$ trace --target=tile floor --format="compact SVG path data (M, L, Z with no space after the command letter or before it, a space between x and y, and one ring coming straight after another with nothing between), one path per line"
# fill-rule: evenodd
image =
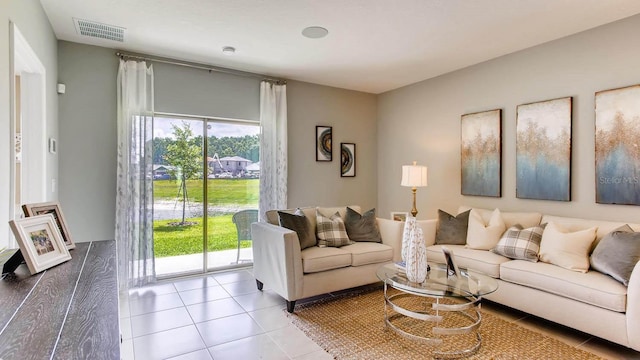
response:
M135 360L171 359L176 360L272 359L321 360L332 358L287 320L284 300L266 287L264 292L257 291L251 268L242 269L162 282L152 286L133 290L121 296L122 360ZM578 347L608 359L640 359L640 353L611 343L493 303L485 302L483 308L509 321L517 322L523 326L553 336L570 345Z

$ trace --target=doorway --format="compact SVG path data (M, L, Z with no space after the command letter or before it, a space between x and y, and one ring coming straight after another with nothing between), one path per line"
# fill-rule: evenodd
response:
M11 149L10 200L11 204L9 217L14 219L23 217L21 205L27 203L34 203L47 201L47 157L46 135L47 124L46 120L45 87L46 71L42 63L29 44L13 22L10 27L11 50L11 70L12 76L10 81L11 95L11 121L10 128L12 145ZM17 247L15 240L11 237L9 247Z
M157 114L154 118L153 162L154 224L154 249L157 276L161 278L246 266L252 263L250 224L257 220L259 185L259 127L258 122L164 114Z

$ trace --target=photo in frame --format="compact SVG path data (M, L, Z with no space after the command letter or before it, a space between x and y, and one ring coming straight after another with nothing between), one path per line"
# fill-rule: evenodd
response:
M640 105L640 85L596 92L595 97L595 159L596 203L609 204L640 205L640 159L638 145L638 139L640 139Z
M445 262L447 269L447 274L448 276L452 276L459 277L460 275L460 271L455 261L455 258L453 252L448 247L444 246L442 246L442 250L445 258Z
M352 143L341 143L341 177L356 177L356 144Z
M24 204L22 207L25 216L28 217L46 214L52 214L63 240L66 245L67 249L73 249L76 247L75 243L72 239L66 224L67 224L60 206L59 202L45 202L41 203Z
M461 115L461 195L496 197L501 197L501 171L502 151L501 147L502 139L501 131L502 115L502 109L498 109L475 113Z
M391 220L405 222L408 216L408 212L391 212Z
M565 201L571 201L571 142L572 120L572 96L517 106L516 123L516 198L531 199Z
M316 126L316 161L332 161L332 127L328 126Z
M71 259L71 256L65 244L59 231L53 215L51 214L44 214L11 221L9 223L29 270L32 275L47 269Z

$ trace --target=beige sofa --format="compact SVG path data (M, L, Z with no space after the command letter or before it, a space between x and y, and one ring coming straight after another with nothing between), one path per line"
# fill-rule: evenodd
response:
M268 211L267 216L268 223L261 222L252 224L254 271L258 289L262 290L264 284L287 300L287 310L293 313L296 300L377 282L376 271L381 265L400 258L403 223L379 218L377 222L383 243L360 242L340 247L321 247L315 246L301 250L297 234L293 231L279 226L277 211ZM347 207L335 207L333 208L319 208L325 214L332 214L338 211L343 218ZM315 230L315 207L302 209ZM362 212L359 206L349 206L354 210Z
M565 269L555 265L541 262L536 263L520 260L513 260L485 250L476 250L467 248L463 245L446 245L453 251L458 267L477 270L498 279L499 286L497 291L484 297L487 299L640 351L640 262L636 264L627 287L610 277L594 270L583 273ZM508 227L514 224L530 222L537 218L535 222L543 224L551 221L562 225L571 232L587 229L594 226L598 227L594 247L603 236L626 223L583 219L528 213L503 213L502 217ZM435 239L437 220L418 221L423 229L427 246L427 257L429 262L444 262L441 245L435 245ZM475 209L479 212L487 223L493 211L484 209ZM636 231L640 230L640 224L628 224Z
M636 264L627 287L610 277L593 270L583 273L568 270L552 264L509 259L486 250L467 249L464 245L447 245L453 252L458 266L482 272L497 279L499 286L497 291L484 298L640 351L640 263ZM293 313L296 300L330 292L377 282L376 269L383 263L400 260L403 227L404 223L378 218L377 223L382 236L383 244L362 243L335 248L309 248L301 251L296 232L277 226L277 214L271 213L269 223L256 223L252 225L254 260L254 272L259 290L265 284L287 300L288 310ZM562 225L571 232L598 226L596 244L602 237L625 223L544 215L532 212L524 213L502 212L502 217L507 227L518 223L526 227L551 221ZM437 220L417 221L424 234L429 262L445 263L441 245L435 245ZM476 209L487 223L493 211L484 209ZM315 208L303 209L308 218L315 213ZM636 231L640 231L640 224L628 224ZM340 210L342 215L345 208L331 208L325 212Z

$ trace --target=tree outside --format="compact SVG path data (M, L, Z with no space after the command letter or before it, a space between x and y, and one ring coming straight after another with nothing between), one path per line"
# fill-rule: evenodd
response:
M188 200L188 193L187 180L198 178L198 174L202 174L202 157L200 154L200 147L192 142L193 134L189 124L183 122L181 127L172 123L173 133L175 139L172 143L168 144L166 150L164 157L168 164L173 167L169 171L172 176L180 181L178 196L182 197L182 218L180 222L175 225L192 225L192 222L186 222L186 207Z

